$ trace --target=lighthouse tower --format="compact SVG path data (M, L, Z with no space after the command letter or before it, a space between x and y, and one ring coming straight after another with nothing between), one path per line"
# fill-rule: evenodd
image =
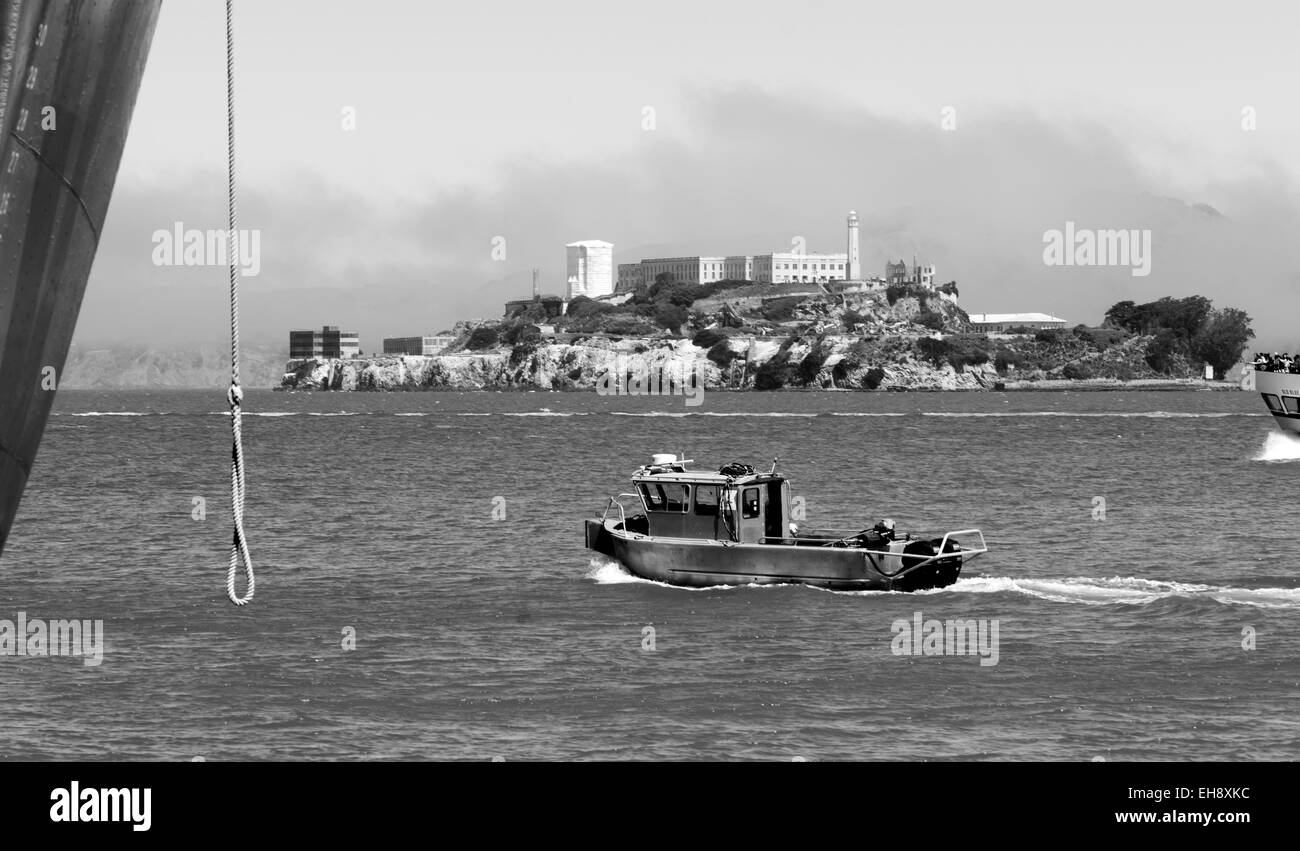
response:
M859 220L856 211L850 211L847 220L847 257L845 278L849 281L861 280L861 270L859 252Z

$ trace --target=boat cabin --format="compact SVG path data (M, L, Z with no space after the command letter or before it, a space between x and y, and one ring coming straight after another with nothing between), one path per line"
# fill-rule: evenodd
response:
M658 537L709 539L750 543L793 544L793 536L790 531L790 492L788 480L780 474L755 472L752 468L729 465L718 472L693 471L686 468L689 461L665 460L676 456L655 455L655 462L639 469L633 476L633 483L646 511L647 534Z

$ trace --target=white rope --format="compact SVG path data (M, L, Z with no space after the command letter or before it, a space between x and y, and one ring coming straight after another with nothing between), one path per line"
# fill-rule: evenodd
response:
M241 427L243 393L239 383L239 337L237 243L235 176L233 50L232 0L226 0L226 51L228 154L228 204L229 222L228 239L231 333L231 384L227 394L231 411L232 441L231 492L234 530L226 585L229 599L237 606L243 606L253 599L255 588L254 568L244 532L245 477ZM246 587L244 597L236 593L236 581L241 557L245 567Z

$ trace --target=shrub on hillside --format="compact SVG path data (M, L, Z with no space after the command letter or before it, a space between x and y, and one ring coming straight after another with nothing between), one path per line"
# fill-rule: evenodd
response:
M917 315L913 321L918 324L936 331L942 331L945 326L945 321L942 315L934 311L926 310Z
M1062 374L1065 379L1074 380L1084 380L1094 377L1091 369L1085 364L1077 362L1072 362L1065 365L1062 370Z
M795 373L800 382L806 385L815 382L830 353L819 342L799 363L796 368Z
M883 369L879 367L871 367L868 371L865 377L864 382L865 387L870 390L874 390L878 388L885 377L885 373Z
M660 302L657 306L654 317L655 324L669 331L675 335L679 335L681 326L686 320L688 316L686 308L677 304Z
M732 362L741 356L732 350L727 340L725 338L711 346L706 354L707 358L723 369L728 368Z
M703 329L696 333L692 339L693 344L701 348L710 349L718 343L727 339L726 335L714 329Z
M793 318L794 308L806 298L802 296L790 296L772 299L764 303L761 310L763 318L772 322L785 322Z
M495 326L481 326L473 331L470 335L466 347L472 350L480 350L490 348L498 344L499 338L499 329Z
M1071 332L1064 329L1040 329L1034 333L1034 341L1052 344L1063 344L1073 336Z
M788 382L790 375L790 366L788 362L788 355L783 352L775 356L760 366L756 372L754 386L756 390L772 390L781 389Z

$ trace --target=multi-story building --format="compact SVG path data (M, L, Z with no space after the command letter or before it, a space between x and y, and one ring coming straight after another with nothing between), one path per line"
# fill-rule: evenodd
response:
M936 268L933 264L923 265L915 263L910 272L905 261L901 260L896 263L892 262L886 262L885 281L890 284L916 284L933 289L935 282Z
M749 281L753 280L753 257L744 255L733 255L725 258L723 271L725 280L738 280Z
M566 245L567 297L569 301L580 295L593 298L614 293L613 243L596 240L584 240Z
M726 258L721 256L690 256L688 257L656 258L641 260L641 279L647 284L653 284L660 274L671 274L676 282L698 284L719 281L725 279L724 266Z
M359 343L359 336L357 332L342 331L336 326L324 326L321 331L295 330L290 332L290 359L325 358L346 358L358 356L360 350Z
M834 280L843 280L847 275L848 253L815 254L790 252L758 255L753 258L753 281L765 283L824 283Z
M388 355L411 355L430 356L435 355L454 342L455 337L448 335L426 335L422 336L394 338L385 338L383 342L383 354Z
M635 292L648 284L644 276L642 262L619 264L616 288L617 293Z

